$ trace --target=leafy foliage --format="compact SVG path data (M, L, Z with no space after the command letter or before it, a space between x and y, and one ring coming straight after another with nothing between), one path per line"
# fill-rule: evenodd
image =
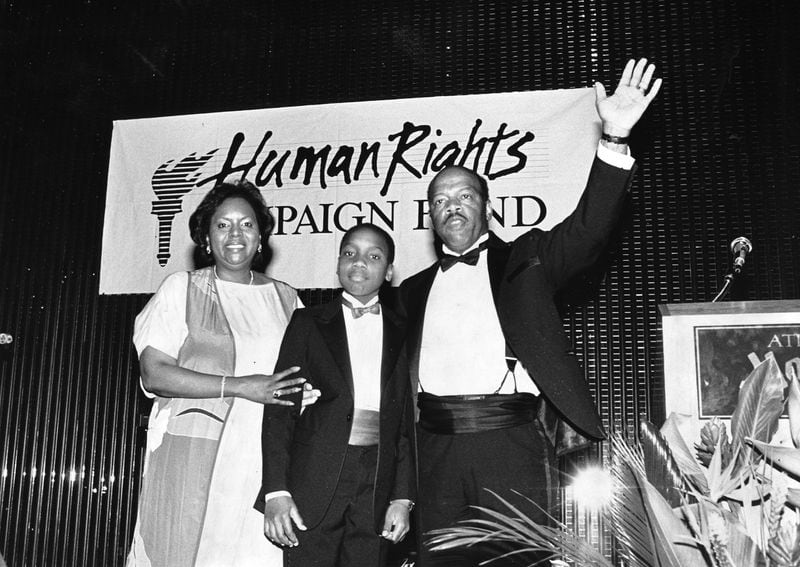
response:
M693 455L679 432L676 415L671 415L659 431L647 421L641 425L639 440L630 442L618 434L612 435L610 466L615 484L613 500L605 512L625 566L660 567L698 566L717 567L800 567L800 523L797 518L800 490L788 485L800 479L800 449L770 444L785 404L788 408L794 444L800 441L800 389L793 374L785 379L773 357L767 356L741 385L737 407L731 419L731 438L723 422L716 418L704 424ZM470 520L432 534L431 544L437 549L477 545L490 541L502 541L513 546L504 556L546 551L552 556L583 565L609 567L604 557L560 523L553 528L538 525L498 496L507 513L481 508L486 518Z
M739 399L731 421L732 449L734 453L739 452L738 466L745 467L752 465L751 450L745 443L746 439L769 442L777 429L778 421L784 407L783 391L786 384L782 374L778 367L774 357L767 357L764 362L758 365L745 381L739 393Z
M529 555L545 553L574 562L578 565L590 567L614 567L606 558L585 541L571 533L567 527L552 518L556 527L544 526L535 522L517 508L494 492L490 491L509 513L505 513L481 507L474 507L490 519L477 518L464 521L453 527L430 532L427 543L434 551L444 551L459 547L479 545L488 541L513 544L513 550L492 559L500 560L512 555ZM536 503L527 498L526 500L538 508Z

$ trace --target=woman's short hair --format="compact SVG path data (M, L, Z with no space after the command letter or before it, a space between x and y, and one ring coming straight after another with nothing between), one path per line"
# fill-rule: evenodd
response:
M198 268L213 264L213 257L207 250L211 220L218 207L227 199L234 198L241 198L248 202L255 212L259 232L261 237L262 251L256 253L252 263L252 269L263 272L271 256L268 240L274 227L274 219L267 206L263 197L258 189L251 182L244 180L238 180L233 182L221 182L214 186L206 195L190 217L189 222L190 235L197 247L195 251L195 263Z

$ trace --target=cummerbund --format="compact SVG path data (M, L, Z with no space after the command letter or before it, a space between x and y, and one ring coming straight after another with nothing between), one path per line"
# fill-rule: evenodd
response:
M530 423L537 417L539 398L531 393L472 395L458 395L438 396L425 392L420 392L418 396L419 418L419 426L426 431L438 434L460 434L510 428Z

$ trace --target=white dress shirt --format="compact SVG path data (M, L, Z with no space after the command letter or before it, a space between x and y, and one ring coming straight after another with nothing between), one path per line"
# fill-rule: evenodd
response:
M358 318L354 318L350 308L343 304L342 306L347 336L347 341L351 368L353 379L355 408L368 410L379 411L380 407L381 368L383 341L383 316L367 313ZM343 292L342 296L355 307L367 307L378 302L377 296L367 303L363 304L347 292Z
M506 361L506 342L500 325L491 291L486 253L482 252L475 267L458 262L446 271L438 271L433 282L426 306L420 352L419 375L420 390L436 395L492 394L514 392L514 378L509 374L504 381L508 368ZM630 170L635 162L630 155L618 153L598 144L598 158L613 166ZM517 391L539 394L538 386L518 361L514 369ZM466 252L477 247L489 237L485 234ZM444 247L445 253L459 255Z
M486 252L480 254L476 267L458 262L445 272L440 270L435 277L426 306L420 352L419 376L420 390L437 395L492 394L490 393L514 393L514 379L510 374L502 381L508 370L506 359L506 343L496 311L491 291ZM518 392L531 392L538 395L539 391L520 363L516 363L515 372ZM486 233L474 244L473 249L489 237ZM445 247L444 252L454 253Z

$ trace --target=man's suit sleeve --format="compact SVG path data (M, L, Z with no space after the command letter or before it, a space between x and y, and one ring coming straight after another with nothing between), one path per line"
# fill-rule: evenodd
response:
M586 269L596 262L604 249L621 216L634 171L615 167L595 157L582 195L574 211L554 228L546 232L535 229L523 235L514 242L514 256L511 260L515 265L535 256L540 261L553 288L558 289L578 273Z
M398 378L404 381L407 386L404 390L402 416L398 441L395 483L390 500L405 499L416 501L416 490L417 484L413 437L414 420L413 403L410 391L406 347L404 346L397 365Z
M262 485L256 508L263 511L263 499L265 494L281 490L288 490L288 476L290 461L290 452L296 420L299 410L297 406L285 406L264 404L261 436L262 454ZM299 375L302 376L307 367L306 361L308 330L308 317L305 316L304 309L295 311L284 335L275 369L276 372L294 366L301 367ZM293 401L298 402L303 394L292 396Z

